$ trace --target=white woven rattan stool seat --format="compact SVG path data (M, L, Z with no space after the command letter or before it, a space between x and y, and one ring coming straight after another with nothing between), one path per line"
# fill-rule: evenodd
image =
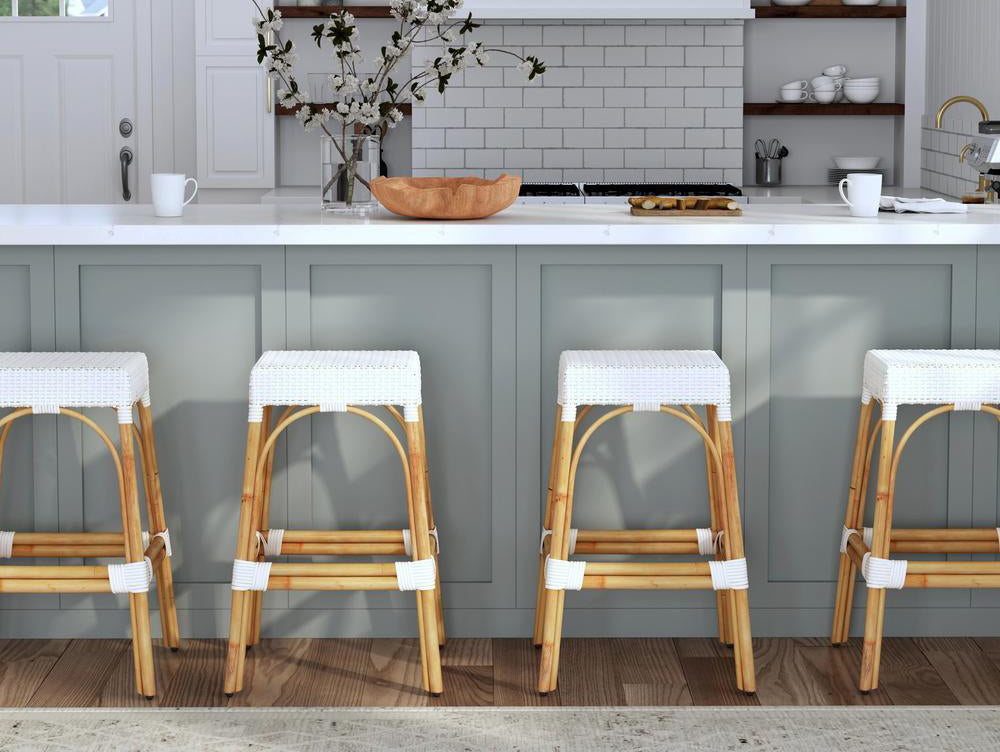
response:
M132 423L132 407L138 400L149 406L149 383L147 359L143 353L77 353L14 352L0 354L0 407L17 408L30 406L35 413L57 413L60 408L107 407L118 409L120 423Z
M872 350L867 353L864 367L863 400L866 404L873 396L882 403L882 420L895 420L898 405L934 405L955 404L958 409L977 410L983 405L1000 402L1000 350Z
M324 411L344 411L348 405L366 406L395 405L403 407L406 421L417 421L417 410L421 403L421 377L419 355L411 351L270 351L264 353L251 372L249 422L261 422L264 406L318 406Z
M562 353L559 366L558 404L562 406L562 420L574 421L577 407L587 405L634 405L638 409L659 409L659 405L717 405L719 421L731 421L730 375L727 367L714 351L602 351L566 351Z

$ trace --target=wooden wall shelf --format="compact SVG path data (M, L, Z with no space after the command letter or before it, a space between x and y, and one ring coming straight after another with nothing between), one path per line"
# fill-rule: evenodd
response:
M831 5L810 5L797 7L759 6L754 8L757 19L768 18L788 18L809 19L826 18L853 19L906 18L906 6L853 6Z
M391 18L390 6L369 6L331 5L309 6L292 6L276 4L274 10L280 10L285 19L298 18L327 18L332 14L346 9L357 18Z
M302 105L297 105L290 107L279 104L276 109L277 116L294 116ZM403 113L404 117L408 117L412 115L412 103L400 103L397 108ZM331 103L315 103L310 105L315 108L321 109L325 107L332 109L334 105Z
M906 107L902 104L879 103L865 104L840 103L827 105L821 104L780 103L744 103L744 116L880 116L887 117L904 116Z

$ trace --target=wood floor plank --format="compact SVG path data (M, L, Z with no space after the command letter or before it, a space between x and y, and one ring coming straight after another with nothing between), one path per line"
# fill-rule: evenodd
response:
M106 684L122 662L126 653L132 653L130 640L118 639L79 639L71 641L30 699L29 705L33 707L90 707L95 706Z
M69 645L70 640L0 640L0 707L22 707L28 704L34 693Z
M715 638L674 638L675 648L679 658L732 658L733 652L731 647L723 645Z
M588 638L564 638L562 642L558 680L561 703L565 706L621 706L625 704L624 690L617 677L615 655L608 640Z
M179 652L175 653L164 646L160 640L154 640L153 651L156 686L156 694L152 700L148 700L138 692L135 683L135 676L133 656L131 649L125 652L96 699L95 705L100 707L139 708L164 707L173 707L173 704L163 702L165 691L177 677L183 658Z
M760 706L757 696L747 694L739 690L736 685L734 664L732 658L706 657L681 657L681 664L687 681L693 704L697 706Z
M281 704L299 707L352 707L362 704L372 645L371 639L313 639L307 651L298 664L298 674L293 673L287 692L282 698Z
M224 706L229 702L224 693L223 676L226 653L225 641L212 639L184 639L180 650L172 655L180 661L175 675L160 693L159 704L165 707L215 707Z
M288 699L300 684L312 684L312 667L302 665L305 657L313 645L314 640L303 638L276 639L263 639L247 653L244 675L244 689L228 700L229 705L235 707L266 707L287 706L291 704Z
M1000 704L1000 671L973 640L965 638L916 638L913 643L921 650L938 674L960 703L964 705L993 705Z
M430 697L431 707L492 707L495 701L492 666L475 665L459 666L443 666L444 693L439 697Z
M542 696L537 692L540 652L526 639L494 638L492 646L495 705L499 707L550 706L560 706L560 690Z
M493 666L492 638L451 638L441 652L442 666Z
M832 646L827 639L824 644L800 644L800 641L795 641L798 659L808 665L813 675L817 677L825 694L825 704L835 706L870 705L891 705L893 702L884 688L864 694L858 690L859 669L861 660L860 644L855 643L842 646Z
M881 656L880 686L896 705L956 705L961 703L940 674L937 667L931 664L927 657L912 638L888 638L883 641ZM857 650L861 651L861 640L851 640ZM854 672L856 678L858 669L856 665Z
M693 703L673 640L669 638L638 638L634 639L612 639L608 641L618 681L621 685L625 704L631 706L685 706Z
M422 673L418 640L413 638L400 639L374 639L371 644L361 704L365 706L390 707L422 707L429 705L429 695L422 689Z

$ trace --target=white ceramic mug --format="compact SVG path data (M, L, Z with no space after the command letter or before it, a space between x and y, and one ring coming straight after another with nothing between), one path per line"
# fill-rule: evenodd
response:
M843 87L843 83L832 77L826 76L819 76L811 80L811 84L814 90L819 91L823 90L836 91Z
M816 101L821 104L830 104L835 102L838 94L838 90L828 89L821 89L815 91L813 95Z
M839 183L839 191L842 198L849 207L851 215L855 217L875 217L878 213L881 199L882 181L882 174L858 173L851 173ZM845 191L845 184L849 189L849 198Z
M156 173L151 175L152 197L155 215L159 217L182 217L184 207L193 200L198 191L198 182L193 178L186 178L184 174ZM194 191L188 200L183 199L188 183L194 183Z
M781 90L805 90L809 87L809 82L805 80L799 80L786 83L781 86Z
M823 70L823 75L835 78L843 76L847 73L848 69L847 66L841 64L828 67Z
M810 101L812 96L811 93L805 90L789 89L783 89L778 93L783 102L788 102L792 103L797 102L806 102Z

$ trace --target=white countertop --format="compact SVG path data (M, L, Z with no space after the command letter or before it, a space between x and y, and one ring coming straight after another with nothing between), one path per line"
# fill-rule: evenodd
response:
M859 219L850 217L846 206L821 204L784 205L750 204L740 218L637 218L629 215L627 206L514 206L486 220L455 222L407 220L382 211L368 220L326 215L313 206L249 205L190 205L182 219L157 219L148 205L119 206L115 205L0 205L0 245L395 245L825 245L848 244L881 245L1000 245L1000 206L971 207L967 215L880 214L877 218Z

